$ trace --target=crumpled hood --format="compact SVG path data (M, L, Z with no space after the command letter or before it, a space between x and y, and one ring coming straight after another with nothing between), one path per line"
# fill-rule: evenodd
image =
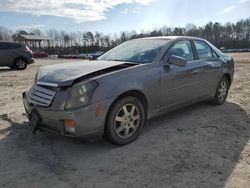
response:
M37 84L39 85L56 86L60 87L61 86L69 86L77 79L90 74L93 73L113 67L115 67L123 64L127 64L127 62L107 61L82 61L84 62L61 63L63 64L50 65L39 68L36 79Z

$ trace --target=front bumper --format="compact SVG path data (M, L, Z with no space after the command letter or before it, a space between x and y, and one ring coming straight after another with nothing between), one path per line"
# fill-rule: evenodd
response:
M65 136L76 137L81 137L98 136L103 134L105 123L106 116L109 108L112 102L112 99L104 100L98 103L92 104L88 106L81 108L70 110L50 110L48 106L46 108L33 105L28 100L26 96L26 91L23 94L23 100L24 106L29 118L33 110L39 115L40 119L39 128L48 130ZM74 133L70 133L65 130L64 120L74 120L76 124ZM102 111L100 113L96 113L97 108Z

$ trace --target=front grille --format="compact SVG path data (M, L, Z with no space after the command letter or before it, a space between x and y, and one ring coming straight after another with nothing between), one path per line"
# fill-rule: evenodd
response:
M45 106L49 106L51 104L54 97L56 93L56 92L37 85L35 85L29 90L28 94L29 102L32 104L47 107Z

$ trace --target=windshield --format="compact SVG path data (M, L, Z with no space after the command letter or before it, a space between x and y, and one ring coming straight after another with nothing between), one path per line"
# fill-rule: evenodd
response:
M138 40L133 40L125 42L118 46L112 49L98 58L98 60L118 61L122 61L140 63L148 63L152 62L157 55L158 55L162 48L168 41L169 40L155 39L136 39Z

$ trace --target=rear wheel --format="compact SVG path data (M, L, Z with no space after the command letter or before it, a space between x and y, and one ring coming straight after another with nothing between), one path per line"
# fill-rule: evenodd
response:
M145 111L143 106L139 100L137 98L133 97L126 97L117 102L112 106L107 118L107 120L105 132L107 138L112 142L119 145L125 145L130 143L136 139L139 135L142 129L145 122Z
M14 67L18 70L22 70L26 69L27 65L27 63L25 59L23 58L17 58L16 60L15 58Z
M221 105L225 103L228 93L229 88L230 86L229 87L229 82L227 78L225 77L223 77L220 81L217 88L216 93L213 100L213 103L217 105Z

